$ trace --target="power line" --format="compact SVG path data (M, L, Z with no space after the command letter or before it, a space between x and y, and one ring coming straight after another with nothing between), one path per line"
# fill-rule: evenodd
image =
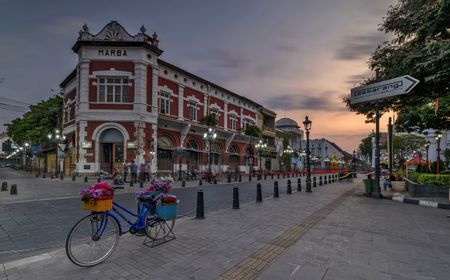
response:
M11 102L21 104L26 104L24 105L28 106L32 105L26 102L21 101L10 98L4 97L0 97L0 100L4 100L6 102Z

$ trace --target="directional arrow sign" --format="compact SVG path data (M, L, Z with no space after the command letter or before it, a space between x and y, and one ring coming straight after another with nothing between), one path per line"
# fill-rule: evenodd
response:
M372 84L365 86L351 89L351 104L353 104L376 100L382 99L407 93L411 91L420 81L408 75L395 78Z

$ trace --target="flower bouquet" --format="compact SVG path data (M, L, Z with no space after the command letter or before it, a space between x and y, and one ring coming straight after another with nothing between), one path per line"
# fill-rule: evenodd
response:
M140 191L136 193L136 195L137 199L142 201L149 202L149 200L154 201L158 200L162 194L167 194L170 190L173 187L169 184L171 183L170 179L165 178L161 178L160 180L154 178L150 181L150 185L143 191Z
M87 189L85 189L80 191L81 201L83 201L83 209L93 211L106 211L112 209L112 203L113 199L114 191L110 185L104 182L101 183L97 183Z

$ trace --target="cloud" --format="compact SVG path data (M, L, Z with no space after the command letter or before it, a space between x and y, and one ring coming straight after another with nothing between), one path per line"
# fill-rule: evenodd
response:
M371 76L372 75L372 71L365 71L364 73L360 74L347 76L347 78L346 83L352 85L357 85L361 83L364 79Z
M232 51L232 50L221 48L215 48L210 51L209 55L212 62L213 66L221 68L236 69L246 67L249 61L248 59L244 58L237 52Z
M313 95L312 97L310 94L304 94L300 93L296 94L283 94L271 97L267 99L262 103L266 104L270 108L274 109L295 110L308 110L335 111L347 111L345 106L337 95L339 93L332 91L323 91Z
M284 43L281 43L276 46L276 50L282 52L290 53L294 53L298 52L298 47L293 44L289 44L286 42L282 42Z
M375 51L376 47L385 41L388 40L388 36L386 34L379 32L373 32L375 33L365 35L361 35L349 36L345 37L341 44L338 48L335 53L335 58L342 60L355 60L368 57L369 55Z

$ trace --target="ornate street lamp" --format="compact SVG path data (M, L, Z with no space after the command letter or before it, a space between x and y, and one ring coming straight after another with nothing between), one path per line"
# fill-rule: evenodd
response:
M267 147L267 143L261 139L260 139L258 143L255 146L256 150L257 148L259 159L259 171L258 180L261 180L262 172L262 154L263 150Z
M207 132L204 133L204 137L203 135L204 140L208 142L208 182L211 183L212 172L211 167L212 161L211 157L212 149L212 145L217 136L217 135L214 128L209 127Z
M439 131L437 131L436 134L436 141L437 145L436 149L437 155L437 161L436 168L437 166L436 173L436 174L440 174L440 150L441 152L440 145L440 140L442 137L442 133Z
M307 167L306 187L306 192L311 192L311 175L310 158L309 139L310 130L312 125L312 123L309 119L308 116L305 116L305 119L303 123L306 131L306 155L307 163L306 161Z
M55 177L57 177L60 172L59 168L58 159L58 152L59 146L58 144L66 139L65 137L59 129L55 129L55 131L54 133L50 133L47 135L50 142L51 142L55 143Z

